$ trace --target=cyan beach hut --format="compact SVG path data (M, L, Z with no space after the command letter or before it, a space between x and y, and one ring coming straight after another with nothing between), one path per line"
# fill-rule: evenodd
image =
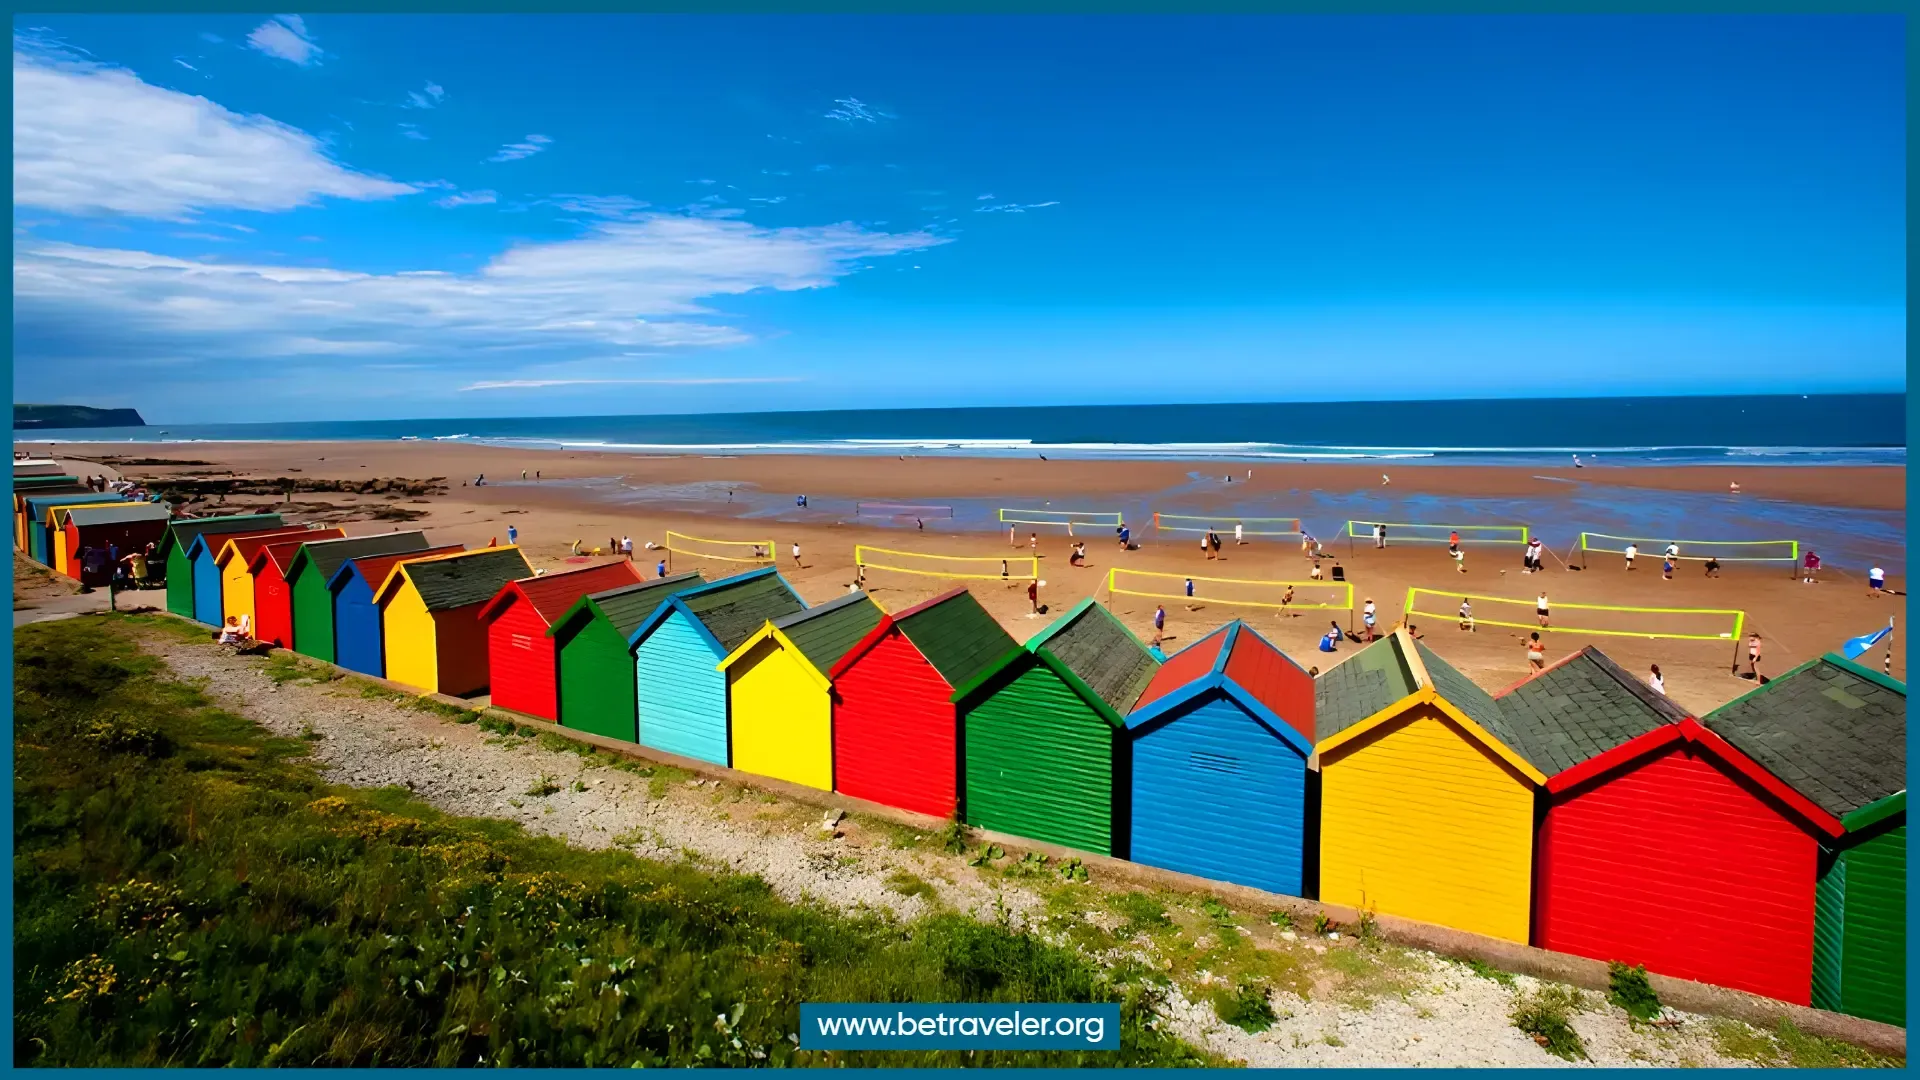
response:
M1124 715L1133 708L1160 666L1144 644L1103 607L1088 598L1022 647L1013 650L954 694L962 724L962 810L965 820L982 828L1070 846L1098 854L1126 857L1128 781Z
M648 747L720 765L731 765L726 673L716 667L766 623L806 609L806 604L771 566L727 578L668 597L632 635L639 743Z
M1306 895L1305 867L1309 842L1308 763L1313 753L1315 686L1307 673L1243 622L1236 620L1171 656L1159 669L1127 719L1132 755L1131 860L1149 865L1291 895Z
M189 555L196 541L204 534L230 534L281 527L283 521L278 513L267 513L203 518L176 518L169 525L156 550L153 562L163 569L167 586L167 611L186 618L196 618L194 567Z
M333 607L333 662L350 670L378 677L386 675L383 622L375 593L396 564L406 560L454 553L464 550L462 545L452 544L415 551L363 556L348 559L339 566L327 584Z
M251 540L275 537L288 538L307 531L304 526L296 525L255 530L223 533L205 532L197 536L185 555L192 569L193 618L210 626L222 625L225 613L225 584L221 568L217 562L220 553L235 539Z
M581 597L547 630L555 655L559 725L629 742L638 741L635 664L628 640L669 595L705 584L705 577L694 571L617 587Z

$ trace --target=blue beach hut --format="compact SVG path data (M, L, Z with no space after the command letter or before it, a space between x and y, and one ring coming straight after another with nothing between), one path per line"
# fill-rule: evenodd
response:
M1310 845L1306 766L1313 753L1315 687L1313 677L1238 619L1169 657L1127 717L1131 756L1132 807L1129 850L1135 862L1294 896L1307 896L1306 854Z
M462 551L463 545L453 544L417 551L364 556L342 562L327 583L333 609L334 662L343 668L376 677L386 677L382 611L376 601L376 593L396 565L410 560Z
M628 642L635 670L638 737L640 745L720 765L729 765L730 730L726 673L715 667L768 622L808 608L774 568L768 567L727 578L668 597L634 632Z

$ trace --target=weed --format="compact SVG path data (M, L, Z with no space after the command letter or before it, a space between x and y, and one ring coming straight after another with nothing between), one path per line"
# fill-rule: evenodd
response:
M1277 1018L1271 1007L1268 986L1262 982L1251 980L1241 980L1230 988L1219 988L1211 995L1213 1008L1219 1019L1254 1034L1265 1031L1272 1027Z
M1522 994L1516 998L1510 1017L1515 1027L1531 1036L1535 1042L1549 1053L1568 1061L1586 1060L1587 1054L1583 1039L1571 1024L1572 1013L1578 1010L1580 1004L1578 992L1568 987L1546 984L1530 994Z
M963 823L956 819L948 822L936 835L940 849L948 854L956 855L964 853L970 845L971 830Z
M1370 909L1363 909L1356 924L1355 931L1355 938L1363 947L1376 948L1381 944L1382 940L1379 934L1375 913Z
M1089 879L1088 871L1079 857L1073 857L1058 867L1057 872L1063 880L1070 882L1086 883Z
M477 713L477 721L481 730L494 734L509 737L513 735L515 725L510 721L501 718L490 712Z
M1229 929L1235 927L1234 913L1228 906L1218 899L1213 897L1207 897L1202 900L1200 907L1202 912L1218 927Z
M1345 1041L1336 1033L1331 1031L1324 1034L1321 1041L1326 1045L1332 1047L1342 1047L1346 1045Z
M1313 924L1313 932L1317 935L1325 935L1338 930L1338 924L1325 913L1321 912L1314 915Z
M885 884L889 890L907 897L921 896L930 902L937 899L937 891L932 885L914 874L905 870L895 869L887 878Z
M587 791L589 787L582 781L576 778L570 786L570 790L577 793L583 793Z
M561 788L552 775L543 773L540 778L524 793L530 797L543 798L559 792Z
M1295 929L1295 920L1293 914L1287 911L1274 911L1269 914L1269 923L1283 931L1291 931Z
M968 865L977 867L988 866L993 862L1005 857L1006 852L1000 845L990 844L979 849L973 858L968 861Z
M1047 872L1049 865L1049 857L1037 852L1027 852L1018 861L1005 868L1005 872L1012 876L1026 878L1041 876Z
M323 740L325 736L314 728L311 722L309 721L304 723L300 732L300 738L307 741L318 741Z
M1638 1022L1651 1022L1660 1018L1662 1008L1660 1000L1651 986L1644 966L1629 966L1613 960L1609 965L1609 983L1608 1000L1627 1013L1631 1020Z
M1476 975L1482 978L1487 979L1510 989L1516 986L1516 979L1511 973L1494 967L1477 958L1473 958L1465 961L1465 966Z

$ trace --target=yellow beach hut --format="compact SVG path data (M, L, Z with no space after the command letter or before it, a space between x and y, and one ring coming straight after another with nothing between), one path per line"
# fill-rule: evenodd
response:
M251 632L256 620L254 597L254 580L249 567L255 555L267 545L295 540L308 541L334 539L345 535L340 528L313 529L303 530L293 527L278 533L250 534L225 541L214 560L220 579L221 611L224 615L241 617Z
M1534 840L1534 793L1546 778L1491 696L1401 629L1362 650L1320 676L1316 683L1316 747L1321 775L1320 900L1524 943L1529 941Z
M485 692L491 683L487 626L478 619L481 609L509 582L533 576L533 570L518 547L506 545L403 561L394 565L374 594L382 625L385 677L430 693L467 696Z
M826 672L880 623L882 612L865 593L854 593L830 603L769 621L715 666L726 674L732 766L743 771L824 790L833 790L832 713L831 685Z

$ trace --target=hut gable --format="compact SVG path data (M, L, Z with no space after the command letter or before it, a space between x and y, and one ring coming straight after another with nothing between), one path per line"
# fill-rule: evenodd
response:
M256 514L192 519L178 519L173 522L156 551L157 555L164 558L176 544L184 551L192 546L200 536L274 529L284 525L282 517L277 513Z
M461 553L464 545L453 544L411 551L365 556L356 556L342 561L339 567L329 579L329 587L336 589L350 578L356 570L371 590L377 590L387 580L395 566L402 562Z
M1045 653L1081 681L1115 716L1123 716L1133 707L1152 680L1160 663L1128 629L1105 609L1088 598L1027 646L1034 653Z
M1703 724L1831 816L1840 819L1906 789L1905 685L1831 654L1808 662L1708 714Z
M1321 674L1316 680L1315 705L1317 740L1325 740L1375 715L1421 689L1411 666L1403 655L1397 635L1390 635L1367 646Z
M327 582L347 560L364 556L424 551L429 546L423 532L409 531L309 542L304 547L304 555L295 556L295 564L311 564L311 572L302 568L301 573L314 572L321 582Z
M1619 667L1591 645L1502 692L1496 699L1510 729L1531 748L1535 762L1549 777L1581 765L1649 733L1688 719L1687 711Z
M403 562L394 568L378 593L382 600L394 589L401 575L413 584L428 612L446 611L488 601L508 582L531 575L531 568L516 546L483 549Z
M133 504L74 508L66 513L67 522L82 528L93 526L152 520L164 520L170 515L164 505L153 503L137 503Z
M772 627L786 637L817 671L824 675L851 649L879 624L883 613L863 591L849 595L818 607L794 613L772 622Z
M662 578L651 579L591 593L578 599L564 615L553 620L549 635L558 637L579 620L592 617L594 610L603 616L623 640L628 639L664 599L678 592L704 584L704 578L697 572L687 572Z
M1410 645L1426 678L1420 680L1440 698L1453 706L1484 731L1544 774L1547 769L1540 751L1533 746L1525 733L1509 722L1500 704L1487 692L1419 641L1409 636L1402 646Z
M776 572L764 570L720 581L681 598L687 611L717 642L722 655L729 655L767 623L804 610L807 606Z
M262 548L274 543L285 542L289 536L311 532L315 533L314 539L336 538L344 535L340 529L311 530L295 525L266 532L252 533L225 539L217 545L208 545L216 551L215 565L224 568L236 558L243 567L250 566L254 558Z
M618 586L638 582L638 572L629 561L621 560L559 572L523 578L510 583L494 595L480 615L484 619L496 614L517 594L524 599L541 621L550 627L584 596Z
M1160 664L1135 705L1135 711L1143 709L1171 693L1216 672L1225 653L1236 624L1230 622L1176 653Z
M892 622L952 688L972 681L1018 644L966 589L960 588L893 615Z

